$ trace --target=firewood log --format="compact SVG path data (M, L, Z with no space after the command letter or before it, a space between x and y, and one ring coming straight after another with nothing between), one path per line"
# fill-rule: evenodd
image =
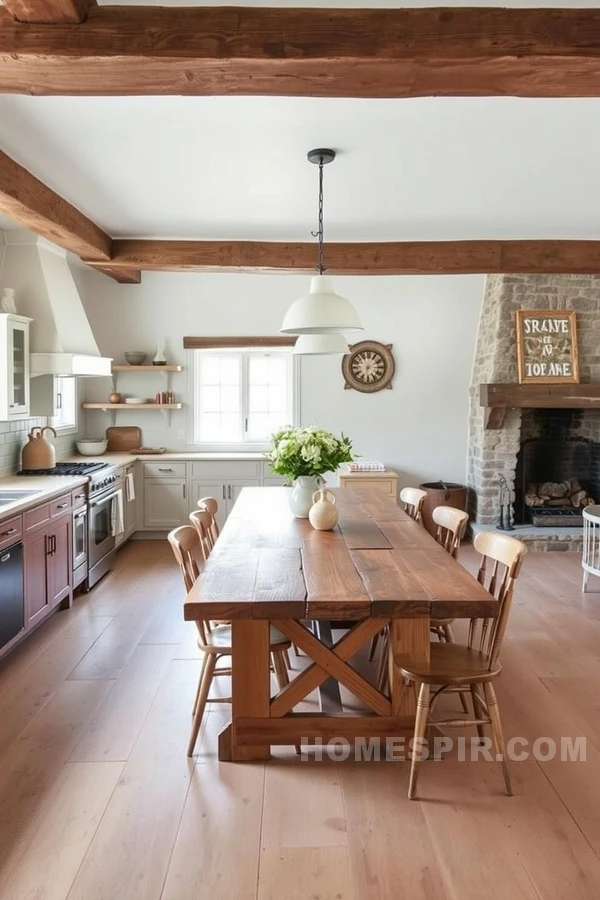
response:
M540 507L544 505L544 500L538 494L533 492L534 493L527 493L525 496L525 502L527 506L532 507Z
M584 505L584 501L587 496L587 492L584 490L579 490L571 495L571 503L573 507L578 508Z

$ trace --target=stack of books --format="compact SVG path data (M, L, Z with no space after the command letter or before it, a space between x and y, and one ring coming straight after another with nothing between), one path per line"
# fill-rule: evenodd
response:
M378 461L373 461L361 460L359 461L354 461L347 464L347 471L352 472L379 471L384 471L385 467L384 464Z

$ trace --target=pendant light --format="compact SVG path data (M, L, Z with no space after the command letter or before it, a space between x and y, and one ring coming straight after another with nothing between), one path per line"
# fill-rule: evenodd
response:
M323 190L323 167L335 159L335 151L328 149L318 149L308 152L308 161L319 166L319 230L312 235L318 238L318 261L317 270L319 274L312 278L309 293L294 302L285 315L280 332L287 334L312 335L332 335L363 330L356 311L350 302L333 291L331 279L324 274L326 267L324 261Z
M298 355L343 355L349 353L349 347L346 338L340 333L330 333L328 334L304 334L299 336L293 348L293 354Z

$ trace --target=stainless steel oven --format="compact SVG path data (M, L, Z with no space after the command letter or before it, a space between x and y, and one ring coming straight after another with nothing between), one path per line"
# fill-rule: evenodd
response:
M88 587L92 587L111 568L116 555L115 520L115 503L122 492L123 476L119 470L113 469L104 474L102 480L96 483L92 482L88 518L88 548L89 564Z

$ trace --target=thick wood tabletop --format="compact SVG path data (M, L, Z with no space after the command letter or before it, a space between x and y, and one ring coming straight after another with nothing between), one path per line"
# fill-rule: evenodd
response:
M498 602L455 560L439 546L421 525L415 523L393 501L374 490L357 492L344 488L335 490L341 520L333 532L316 532L306 519L295 519L289 509L289 489L276 487L248 487L242 491L206 564L184 603L185 620L216 619L361 619L369 617L495 617Z

